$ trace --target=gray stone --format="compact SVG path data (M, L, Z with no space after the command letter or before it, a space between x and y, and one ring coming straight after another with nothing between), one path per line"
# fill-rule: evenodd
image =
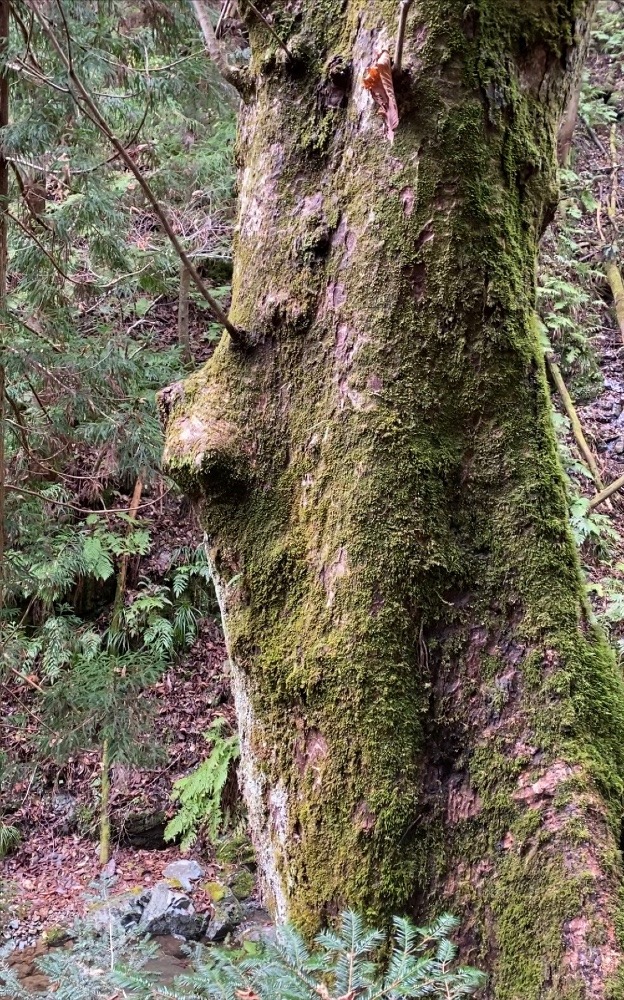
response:
M107 932L110 924L127 930L139 923L142 913L150 898L149 890L137 892L128 892L113 896L106 900L96 903L88 914L88 920L97 932L103 933Z
M186 860L182 859L168 865L162 873L165 878L173 879L177 881L182 889L188 892L192 891L193 887L192 883L201 878L204 874L204 870L198 862L194 860Z
M217 900L213 900L213 914L208 927L205 931L205 938L210 941L217 942L222 941L240 925L244 918L244 910L231 891L224 888L223 895Z
M78 814L79 804L77 798L68 793L61 792L53 795L51 801L52 812L54 817L53 821L56 831L62 835L66 835L74 832L78 824Z
M155 936L168 935L177 935L189 940L200 940L206 928L207 920L205 916L196 913L192 901L185 893L174 890L165 882L160 882L152 889L149 901L142 912L138 927L139 932Z

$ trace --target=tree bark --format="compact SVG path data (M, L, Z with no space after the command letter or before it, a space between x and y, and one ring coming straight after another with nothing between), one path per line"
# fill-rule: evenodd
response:
M399 4L383 0L300 0L261 4L293 54L286 61L262 24L249 14L255 99L243 108L240 129L240 193L231 318L255 343L244 351L225 336L208 364L169 396L165 466L195 498L206 532L226 631L242 745L241 774L266 897L280 919L288 913L308 929L346 904L370 914L411 911L425 919L444 907L463 917L463 957L490 969L489 997L506 1000L621 997L620 944L622 880L618 847L624 778L624 690L612 653L591 616L570 529L541 350L533 324L537 242L557 205L557 128L577 76L592 5L574 0L421 1L411 7L396 92L400 121L393 146L362 81L379 50L393 51Z

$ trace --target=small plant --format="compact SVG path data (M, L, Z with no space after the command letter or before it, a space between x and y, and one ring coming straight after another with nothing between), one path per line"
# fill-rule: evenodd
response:
M213 745L210 756L190 774L174 783L172 797L181 807L165 829L165 840L172 840L180 838L182 850L187 850L195 841L201 830L214 842L227 823L230 804L224 801L224 794L233 763L239 757L239 743L236 733L226 738L222 734L225 719L219 718L212 723L205 736Z
M14 850L19 844L21 838L18 829L14 826L0 821L0 859L4 858Z
M181 977L167 995L176 1000L203 996L218 1000L273 1000L278 997L294 1000L343 1000L356 997L360 1000L400 1000L406 998L430 997L434 1000L458 1000L475 995L485 984L485 975L476 969L455 964L458 950L450 937L460 924L454 917L444 914L428 928L415 927L407 918L394 917L390 938L384 931L366 928L361 916L346 910L336 931L325 930L316 936L314 949L309 949L300 933L291 925L280 928L276 945L268 944L258 953L238 959L225 951L209 951L193 975ZM392 952L388 961L381 959L389 946ZM144 1000L153 994L138 992Z
M580 549L589 544L598 558L608 558L614 544L619 540L619 534L612 526L608 516L592 510L589 506L589 499L577 495L570 498L570 518L573 535Z
M110 933L97 934L85 924L77 923L71 933L72 949L57 948L35 963L50 980L49 989L37 995L43 1000L110 1000L111 996L131 996L138 1000L154 1000L157 996L174 1000L273 1000L280 997L295 1000L392 1000L427 997L431 1000L459 1000L476 995L487 979L478 969L457 965L457 947L451 939L460 922L446 913L427 928L418 928L405 918L394 917L392 934L368 928L356 913L343 912L338 931L324 930L316 937L314 949L309 949L299 932L290 923L277 931L277 942L239 950L198 949L195 955L195 970L178 978L171 987L163 986L140 970L154 953L154 943L141 941L111 925ZM22 987L13 971L0 963L0 996L16 1000L28 1000L32 995Z

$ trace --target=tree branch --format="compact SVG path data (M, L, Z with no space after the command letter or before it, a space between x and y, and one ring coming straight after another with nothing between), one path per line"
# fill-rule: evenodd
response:
M177 237L166 214L142 173L103 117L89 92L76 73L54 31L40 8L40 0L26 0L57 54L67 73L72 86L71 95L76 104L97 126L117 151L121 159L134 176L148 201L152 207L178 256L187 268L196 287L209 306L215 318L227 331L235 344L242 345L244 338L244 333L231 323L215 298L211 295Z
M220 72L224 79L238 90L240 85L240 71L229 64L219 43L204 0L189 0L199 24L205 44L205 48L213 62Z
M406 27L408 13L413 1L414 0L401 0L400 6L398 27L396 43L393 64L393 72L400 73L402 66L402 58Z

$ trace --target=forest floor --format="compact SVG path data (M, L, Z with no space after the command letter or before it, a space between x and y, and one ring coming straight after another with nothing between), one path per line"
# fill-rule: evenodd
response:
M578 414L606 485L624 473L624 343L615 318L613 302L603 271L605 244L615 241L605 206L611 198L618 214L622 205L618 156L619 118L612 142L611 123L577 124L568 183L573 194L564 198L557 218L543 245L541 273L555 275L560 285L541 308L554 349L560 358L564 374L579 402ZM23 839L17 852L1 864L0 930L6 939L31 945L46 928L66 926L86 910L91 885L99 874L95 805L101 769L97 754L77 752L61 770L50 760L32 757L30 775L11 790L19 805L11 820L19 825ZM179 856L179 848L162 843L162 822L156 825L152 843L128 832L129 818L138 814L168 818L174 813L170 798L173 782L193 769L207 754L203 735L216 715L233 721L221 631L216 619L207 619L193 648L146 694L156 707L156 738L166 757L158 769L115 767L112 777L113 852L117 891L139 886L149 887L161 878L164 867ZM614 639L624 635L624 597L621 618L609 612L624 586L624 491L599 508L598 518L582 508L576 519L595 612L606 617ZM140 574L156 581L168 567L170 552L181 546L197 547L202 533L187 502L169 493L156 513L151 529L155 543L149 556L132 568L135 585ZM28 764L32 735L45 736L45 724L35 713L22 685L3 684L1 694L4 725L0 734L0 750ZM145 326L166 345L175 334L175 303L162 301L145 318ZM578 454L569 426L562 429L565 446L577 464L570 463L571 475L581 496L590 497L596 491L590 478L579 473ZM590 62L590 87L599 88L615 76L609 55L593 53ZM199 316L190 329L196 362L204 361L212 349L201 333L205 324ZM209 848L201 842L190 856L202 861L208 879L218 878L219 866ZM624 84L617 79L608 90L609 102L618 104L620 87L624 109ZM10 722L13 715L31 715L30 731ZM576 332L570 340L570 324L557 325L557 316L566 316ZM553 393L556 409L562 408L559 398ZM606 101L606 91L593 99Z

